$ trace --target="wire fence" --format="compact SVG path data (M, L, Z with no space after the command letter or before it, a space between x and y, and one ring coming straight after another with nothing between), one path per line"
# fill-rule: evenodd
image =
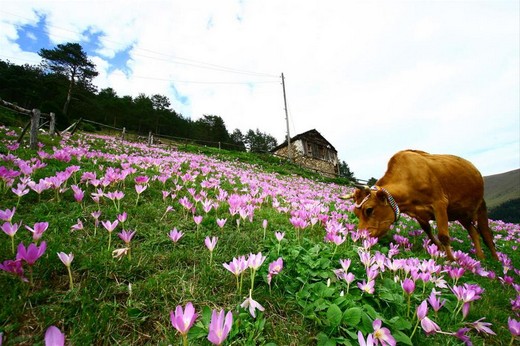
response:
M115 136L127 141L147 143L149 145L165 145L178 147L191 145L215 148L219 150L242 151L246 151L245 146L234 143L204 140L158 134L151 131L146 135L132 131L127 131L125 127L120 128L84 118L81 118L61 132L54 128L55 120L54 113L42 113L38 110L28 110L7 101L0 99L0 107L10 110L22 115L29 116L30 120L23 129L17 141L21 142L28 128L31 127L31 135L30 139L31 147L36 147L38 130L48 126L51 135L61 135L66 132L72 135L80 128L81 123L89 124L109 131L111 135ZM303 164L289 158L289 157L269 151L258 151L257 149L256 154L266 155L280 159L283 163L295 165L302 169L307 170L329 177L341 177L337 171L333 174L329 171L323 171L318 168Z

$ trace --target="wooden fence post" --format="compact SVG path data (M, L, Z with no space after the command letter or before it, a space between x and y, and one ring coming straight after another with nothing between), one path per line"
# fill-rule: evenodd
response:
M55 134L55 113L51 112L48 114L50 115L50 119L49 132L50 136L54 136Z
M30 141L30 148L36 151L38 142L38 137L37 139L39 124L41 111L37 109L32 109L31 120Z
M153 141L152 136L152 132L150 131L148 135L147 143L149 147L150 146L151 146Z

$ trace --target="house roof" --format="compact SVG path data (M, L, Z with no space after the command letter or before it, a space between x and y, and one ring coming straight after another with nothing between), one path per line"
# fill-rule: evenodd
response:
M323 137L316 129L313 129L299 134L291 138L291 142L294 142L301 139L304 139L310 142L320 144L324 146L328 147L337 153L337 151L332 144ZM270 151L275 152L280 149L287 146L287 140L284 141L284 142L273 149Z

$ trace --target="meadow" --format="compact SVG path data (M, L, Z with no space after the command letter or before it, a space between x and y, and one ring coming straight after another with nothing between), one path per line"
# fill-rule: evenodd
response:
M352 202L338 198L352 190L347 185L293 174L281 169L247 162L246 154L188 152L174 146L134 144L109 136L80 133L70 138L40 137L39 151L32 151L16 143L19 130L2 126L0 130L0 290L0 344L5 345L181 345L422 345L511 345L520 343L520 225L491 221L500 261L493 260L485 248L486 260L476 260L468 234L456 223L449 225L457 262L447 262L439 248L429 242L416 222L403 216L386 237L376 240L357 228Z

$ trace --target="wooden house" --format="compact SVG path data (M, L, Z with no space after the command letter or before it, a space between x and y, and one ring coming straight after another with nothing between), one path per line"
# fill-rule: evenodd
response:
M337 152L333 145L328 141L316 130L313 129L290 138L291 150L291 155L289 155L287 140L272 150L272 153L277 156L288 158L292 157L293 162L306 168L314 170L328 177L337 177L339 174L339 165Z

